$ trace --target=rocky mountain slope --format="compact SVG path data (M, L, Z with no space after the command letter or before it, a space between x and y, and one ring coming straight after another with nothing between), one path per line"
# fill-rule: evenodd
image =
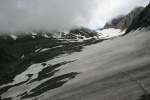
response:
M104 27L104 29L113 28L124 30L128 28L132 22L135 17L139 15L144 8L145 7L138 7L134 9L130 12L130 13L124 16L122 15L123 16L118 16L118 17L111 20L111 21L106 23Z
M127 33L131 31L132 30L136 30L136 29L150 26L150 2L149 5L145 7L145 8L137 17L136 15L136 19L135 17L132 23L128 28L126 32Z
M87 28L81 27L83 28L79 28L73 29L67 32L61 32L53 33L38 31L35 32L21 33L23 35L17 35L13 34L9 35L4 35L0 36L0 64L1 68L0 77L1 80L5 78L6 79L12 79L9 74L13 74L12 75L13 78L19 71L17 73L16 69L19 65L24 66L26 62L30 62L34 63L40 61L33 60L33 58L40 56L41 56L41 52L47 54L48 51L52 51L56 49L57 47L58 51L57 51L58 53L60 48L61 52L57 54L63 54L65 52L72 52L74 48L73 47L79 48L74 50L77 52L80 47L81 48L85 45L87 45L102 41L108 37L93 30L91 30ZM107 23L104 28L109 28L111 27L116 28L123 29L129 26L135 16L139 15L133 22L130 26L127 32L132 29L135 28L139 27L140 25L145 26L149 25L149 6L148 6L144 9L144 11L142 7L135 8L132 12L125 16L122 16L118 18L112 20L111 23ZM0 81L1 84L5 83L5 81ZM56 55L55 54L52 56L57 56ZM68 46L72 46L72 47L68 47ZM142 13L139 12L143 11L142 12ZM118 32L117 32L117 33L121 34ZM110 33L111 29L109 32ZM101 37L103 38L98 38Z
M18 35L6 35L0 36L0 100L23 100L21 99L32 100L34 99L39 100L50 100L51 98L54 100L121 100L137 100L144 93L142 88L140 87L135 79L140 80L140 82L144 84L148 92L150 88L149 84L150 80L150 67L149 69L150 61L149 63L150 55L149 47L150 38L149 31L145 31L139 30L130 34L114 39L103 41L105 39L98 39L100 34L92 30L84 28L74 29L68 32L59 32L54 35L50 33L44 32L31 32L30 34ZM127 32L141 27L145 27L149 26L149 18L150 5L148 5L134 20L127 30ZM126 26L126 21L120 22L122 20L122 17L118 19L122 26ZM145 95L139 100L150 100L142 98L150 95ZM114 23L118 23L118 21Z
M56 56L61 54L68 53L76 52L80 51L83 47L83 46L92 44L98 42L103 41L102 39L98 40L97 37L98 36L97 32L94 31L86 28L81 28L77 29L73 29L68 32L64 33L64 32L51 33L47 32L36 32L20 33L20 35L13 34L1 35L0 38L0 71L0 84L3 84L14 80L12 80L16 75L20 73L34 63L38 63L44 60L45 61L51 59Z
M4 84L0 86L0 90L1 100L7 100L11 99L16 100L51 100L49 99L58 100L137 100L144 93L142 88L137 84L134 78L138 79L144 86L149 92L150 86L149 84L150 80L150 67L149 69L150 61L149 63L150 55L149 47L150 38L149 31L143 32L140 30L128 35L113 39L107 40L97 44L91 45L86 46L85 43L80 44L79 42L72 42L65 44L52 48L32 49L36 51L29 55L21 58L23 58L18 66L16 71L4 78L7 80L11 79L8 84ZM40 42L35 42L41 47L43 46ZM16 73L15 78L13 75ZM49 43L50 41L45 42Z

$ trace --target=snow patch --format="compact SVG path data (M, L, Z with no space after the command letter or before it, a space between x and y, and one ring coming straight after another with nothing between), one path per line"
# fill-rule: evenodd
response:
M115 37L123 35L125 32L125 30L123 31L119 29L109 28L110 29L99 30L97 31L99 35L99 38L102 39L106 39Z
M24 54L21 56L21 60L22 59L25 57Z
M10 36L15 40L18 38L16 35L11 34Z
M40 52L43 52L48 50L52 48L43 48L45 49L41 49Z
M46 38L48 38L50 37L46 34L44 34L45 39Z
M30 33L34 36L38 34L34 32Z

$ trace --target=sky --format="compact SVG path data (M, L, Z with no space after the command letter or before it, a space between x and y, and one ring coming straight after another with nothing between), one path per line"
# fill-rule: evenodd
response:
M138 6L146 6L149 2L149 0L0 0L0 32L26 32L35 30L54 31L60 31L78 27L81 26L87 27L92 29L101 28L106 22L119 15L123 15L128 13L134 8Z

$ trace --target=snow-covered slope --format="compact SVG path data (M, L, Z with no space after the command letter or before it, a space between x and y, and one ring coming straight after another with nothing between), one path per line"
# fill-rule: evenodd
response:
M119 36L123 35L125 32L125 31L120 30L122 29L109 28L107 29L99 30L97 31L99 35L99 38L102 39L107 39Z
M130 73L134 76L142 81L146 85L146 89L150 89L149 84L150 77L149 79L150 71L149 64L150 54L149 47L150 37L149 32L141 31L136 31L131 34L121 37L114 39L107 40L103 42L85 47L81 52L75 52L71 54L65 54L58 56L53 59L46 61L42 63L32 64L27 70L15 77L13 82L9 84L5 85L3 89L9 89L5 93L1 94L2 98L7 98L11 97L15 100L19 100L21 98L25 100L31 100L35 99L40 100L51 100L49 99L56 100L136 100L144 93L138 86L126 73ZM67 82L61 86L60 87L61 82ZM76 74L75 76L72 74ZM51 69L54 68L54 70Z
M108 29L98 30L82 29L76 29L68 31L58 32L51 33L49 32L31 32L15 34L11 33L13 34L8 34L8 37L12 38L14 40L19 40L21 37L21 39L26 38L38 39L41 38L50 38L48 39L53 38L57 39L66 40L72 42L83 42L83 41L92 39L99 40L107 39L119 36L124 34L124 31L120 30L122 29L109 28Z
M18 38L17 35L11 34L10 36L15 40Z

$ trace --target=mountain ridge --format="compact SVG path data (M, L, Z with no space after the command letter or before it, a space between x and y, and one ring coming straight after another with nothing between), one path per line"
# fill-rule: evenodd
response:
M150 2L138 16L136 16L136 17L133 21L132 23L128 28L126 32L126 34L133 30L137 30L136 29L150 26Z
M104 29L113 28L124 30L128 28L132 22L134 18L140 14L144 8L145 7L137 7L135 8L130 12L126 15L121 15L113 19L109 22L108 22L104 25Z

